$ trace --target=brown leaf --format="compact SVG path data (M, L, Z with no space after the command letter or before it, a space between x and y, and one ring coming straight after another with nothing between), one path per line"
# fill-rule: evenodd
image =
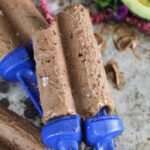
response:
M122 90L125 84L124 79L124 73L123 72L119 72L119 67L117 63L117 62L112 59L109 61L108 61L107 65L105 67L106 72L108 80L111 80L114 85L115 83L115 87L116 86L118 90Z
M117 49L121 52L125 51L129 48L132 48L132 51L136 58L141 59L141 56L140 55L136 53L136 51L138 40L137 36L134 34L130 34L128 35L124 35L118 38L118 40L115 40L114 38L114 43Z
M103 57L105 51L106 43L101 34L102 33L96 33L94 34L98 44L100 51Z

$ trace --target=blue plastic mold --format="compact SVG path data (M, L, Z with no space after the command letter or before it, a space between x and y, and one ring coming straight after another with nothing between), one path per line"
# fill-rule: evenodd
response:
M43 116L43 114L41 106L39 103L40 101L39 91L37 85L38 85L37 82L37 78L35 74L31 69L27 68L23 69L17 72L17 78L23 86L29 96L37 110L41 116L42 118Z
M59 150L78 150L78 146L81 141L82 137L81 126L81 120L79 115L75 115L73 116L69 116L63 117L53 120L48 123L43 127L41 135L44 143L47 147Z
M42 117L42 110L40 105L39 104L39 94L37 86L37 80L36 76L34 72L35 63L34 61L28 52L26 47L25 46L21 46L10 53L6 56L4 58L0 63L0 74L6 81L15 82L20 81L23 86L30 97L36 108Z
M98 150L115 150L113 142L113 139L120 135L124 130L122 119L121 121L118 116L112 116L114 115L107 116L104 109L94 117L86 120L84 123L85 136L87 144L91 146L96 148Z

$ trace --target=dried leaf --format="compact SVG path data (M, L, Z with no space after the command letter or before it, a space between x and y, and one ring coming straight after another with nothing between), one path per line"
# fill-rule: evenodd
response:
M119 67L116 61L112 60L110 60L105 67L106 73L109 81L110 79L116 86L118 90L122 90L125 84L124 79L124 73L123 72L119 72Z
M106 43L101 34L102 33L96 33L94 34L98 44L100 51L103 57L105 51Z
M132 48L132 51L136 58L141 59L141 56L140 55L136 53L137 43L138 45L138 39L136 35L135 34L131 34L129 35L125 35L121 37L117 40L114 39L114 42L117 49L121 52L125 51L129 48Z

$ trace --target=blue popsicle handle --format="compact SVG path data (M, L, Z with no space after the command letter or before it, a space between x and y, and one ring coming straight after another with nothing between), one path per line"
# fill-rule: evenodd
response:
M98 150L115 150L113 142L113 139L120 135L124 130L122 119L121 121L118 116L108 115L106 115L105 109L102 109L101 111L97 113L97 115L91 118L86 120L84 124L85 130L85 137L88 145L95 147Z
M95 146L97 150L115 150L114 146L113 139L109 138L111 139L108 139L104 142L100 142L96 143L96 146Z
M37 86L37 79L35 74L33 71L35 67L35 63L31 55L28 51L25 45L20 47L14 50L4 57L2 61L0 63L0 75L7 81L12 82L16 82L19 80L23 86L30 97L33 103L40 114L42 117L43 115L42 110L40 105L39 104L39 94Z
M43 116L43 112L41 107L39 103L40 101L39 93L37 83L37 78L34 72L29 68L24 68L20 70L19 70L16 75L17 78L23 86L29 96L33 103L36 108L41 116L41 117Z
M82 138L81 119L79 115L75 115L71 116L67 116L58 118L51 121L44 125L43 129L42 130L41 135L43 142L47 147L58 150L79 150L79 148L78 146L81 141Z
M68 149L75 150L79 150L78 142L77 142L73 140L65 140L67 141L63 140L60 142L59 142L58 146L58 150L70 150Z

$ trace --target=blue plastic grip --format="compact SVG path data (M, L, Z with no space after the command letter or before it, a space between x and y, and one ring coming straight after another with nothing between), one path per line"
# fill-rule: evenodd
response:
M97 142L95 146L96 150L116 150L114 148L113 137L112 139L110 138L111 139L106 139L102 142Z
M85 136L88 145L95 147L98 150L114 150L115 148L114 149L113 139L115 138L123 132L124 130L122 119L121 121L118 116L112 116L114 115L107 116L105 110L103 109L102 111L95 116L89 119L88 119L84 122Z
M44 143L47 147L59 150L78 150L78 146L81 141L82 137L81 124L81 120L79 115L72 115L74 116L70 116L62 117L58 118L49 122L43 127L41 135Z
M6 56L3 59L0 63L0 75L7 81L13 82L17 82L19 80L30 97L33 103L40 114L41 116L43 115L41 107L39 104L39 93L37 87L37 79L35 73L34 74L35 63L32 57L25 46L22 46L18 48L11 52Z
M32 59L30 54L28 52L26 46L22 46L14 50L4 57L2 61L0 63L0 74L3 78L4 79L7 81L13 82L17 82L19 80L16 77L17 72L22 69L25 68L32 68L30 69L34 70L35 64L34 60Z
M35 74L31 69L25 68L17 72L17 78L23 86L29 96L33 103L36 108L41 116L42 118L43 116L43 114L42 109L39 103L40 101L39 91L37 85L38 85L37 83L37 79Z
M62 140L58 143L57 148L59 150L71 150L69 149L74 150L78 150L79 149L79 145L77 141L71 140Z

